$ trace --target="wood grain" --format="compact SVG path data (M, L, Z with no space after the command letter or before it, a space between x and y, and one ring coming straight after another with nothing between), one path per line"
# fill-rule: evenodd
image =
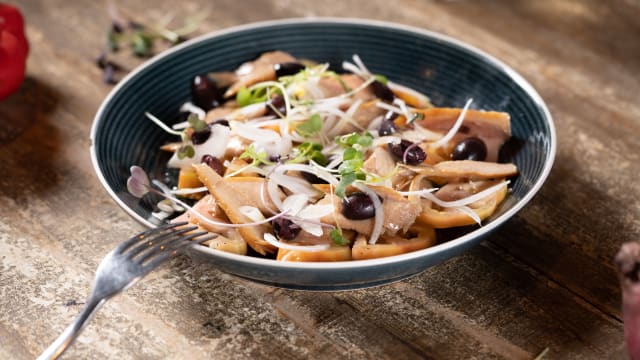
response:
M250 2L189 0L185 1L117 1L120 10L150 24L171 13L180 18L199 11L209 14L200 27L201 33L253 21L299 16L348 16L392 21L441 32L469 43L503 60L530 81L550 106L558 134L558 156L548 182L530 204L480 246L408 280L379 288L337 293L312 293L269 288L221 273L212 266L180 258L151 275L124 294L107 303L67 354L67 358L97 359L204 358L263 359L531 359L548 347L547 359L624 359L619 289L611 260L622 242L637 240L640 233L640 188L635 177L640 171L640 102L640 41L640 3L631 0L591 1L429 1L409 0L333 1L319 2L276 0ZM87 296L97 262L117 243L141 228L110 200L94 175L89 157L89 131L94 113L111 88L100 81L100 70L92 63L102 47L109 21L104 2L22 0L17 4L25 14L31 48L27 78L19 92L0 104L0 306L0 358L31 359L44 349L72 319ZM128 70L142 61L123 54L117 59Z

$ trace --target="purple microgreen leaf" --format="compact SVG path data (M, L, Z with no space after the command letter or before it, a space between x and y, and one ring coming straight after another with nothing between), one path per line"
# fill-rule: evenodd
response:
M149 178L145 171L140 167L135 165L130 168L131 176L127 180L127 188L129 192L134 196L138 198L142 197L147 193L148 193L151 187Z

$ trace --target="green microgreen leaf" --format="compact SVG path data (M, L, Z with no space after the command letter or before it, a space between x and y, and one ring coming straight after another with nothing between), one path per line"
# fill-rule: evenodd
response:
M356 174L353 172L347 172L341 174L341 178L339 183L337 187L336 188L335 193L338 197L343 198L345 195L346 188L350 185L356 181Z
M117 33L112 29L109 29L107 33L107 47L110 52L115 52L119 50L119 37Z
M194 131L198 132L203 130L207 128L208 124L204 121L199 119L197 115L192 113L188 116L187 120L189 124L193 129Z
M252 159L252 165L255 166L262 164L270 165L274 163L269 160L269 156L265 150L260 151L256 151L254 144L250 144L240 156L241 159Z
M370 133L366 132L363 134L353 133L344 135L336 138L335 142L344 148L342 156L342 162L338 169L340 176L340 181L336 189L336 195L343 198L347 187L356 181L364 181L366 178L366 174L363 168L364 164L364 150L372 145L373 141L373 137Z
M264 102L268 100L269 96L276 94L280 94L280 89L273 87L260 87L252 89L248 89L243 87L244 88L239 89L236 95L236 101L240 107L242 107L256 103Z
M329 235L333 242L337 245L342 245L340 246L348 245L349 241L348 240L344 238L342 231L340 228L334 228L334 229L330 231Z
M177 154L178 159L183 160L181 159L188 158L193 158L195 155L195 151L192 145L183 145L178 149Z
M131 45L134 55L141 57L146 57L151 55L151 51L153 46L153 40L151 36L147 34L142 31L137 31L139 32L134 33L131 39Z
M414 113L407 123L408 124L410 124L417 120L421 120L424 119L424 114L422 113Z
M331 74L339 83L342 87L344 91L348 93L352 91L352 88L347 85L339 74L331 72Z
M362 149L371 146L373 141L373 136L369 132L365 132L363 135L354 132L354 133L347 134L336 138L336 143L343 147L354 147Z
M322 166L326 166L328 164L328 160L325 155L321 152L323 148L321 144L309 142L305 142L295 147L293 151L295 155L293 159L291 159L286 163L304 163L312 160L318 164Z
M311 137L318 134L321 131L323 123L322 118L317 114L313 114L310 118L302 123L296 127L296 132L298 132L301 136L306 137Z
M376 80L381 83L385 85L387 85L388 81L387 77L386 77L383 75L378 74L374 74L373 76L375 80Z
M247 87L243 87L238 90L238 91L236 95L236 101L240 107L243 107L251 104L251 91L246 88Z

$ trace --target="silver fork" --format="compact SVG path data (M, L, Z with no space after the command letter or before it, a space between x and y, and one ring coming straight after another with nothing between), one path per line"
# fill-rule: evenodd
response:
M73 342L100 307L108 299L130 287L137 281L156 268L184 248L194 243L200 243L216 236L203 231L193 232L197 226L186 226L186 221L172 224L166 224L140 233L120 244L103 259L97 268L92 291L82 311L71 325L40 355L37 359L55 359L63 353Z

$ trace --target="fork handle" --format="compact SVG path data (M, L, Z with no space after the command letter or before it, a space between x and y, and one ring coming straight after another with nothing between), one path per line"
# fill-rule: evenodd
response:
M93 299L90 299L76 318L52 344L36 359L43 360L57 359L74 341L84 328L85 326L105 301L106 299L97 300Z

